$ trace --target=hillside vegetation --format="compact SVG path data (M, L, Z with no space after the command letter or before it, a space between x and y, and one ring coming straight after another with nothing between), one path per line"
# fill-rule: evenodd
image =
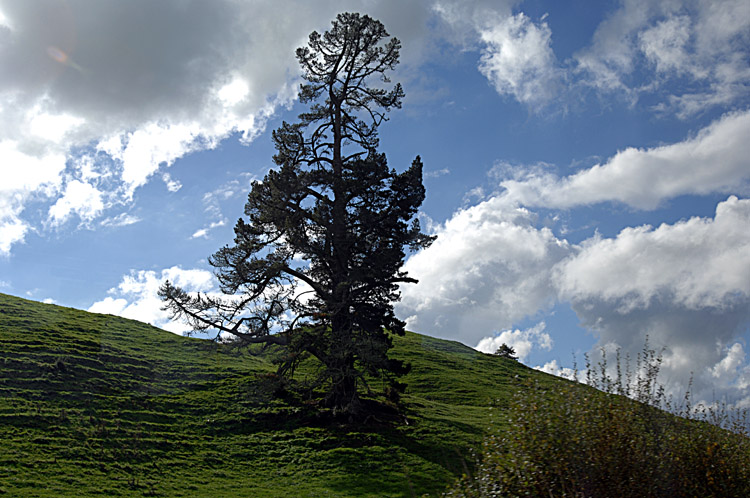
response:
M658 373L662 360L661 353L649 348L647 344L637 358L635 372L616 352L615 377L610 378L605 351L597 366L590 365L587 357L586 383L596 389L574 383L562 383L551 388L532 382L518 389L500 417L501 421L484 440L479 464L469 476L465 476L446 494L446 498L471 498L536 496L614 498L675 498L686 497L747 498L750 494L750 422L748 410L719 403L693 405L689 391L682 400L675 402L658 381Z
M396 338L393 356L411 363L401 417L353 425L316 416L317 411L299 402L274 398L263 378L276 369L267 354L256 354L196 339L183 338L137 321L33 302L0 293L0 495L21 496L405 496L439 495L475 462L472 449L480 447L490 422L491 406L503 407L515 390L530 380L551 386L564 381L536 372L514 361L483 354L461 344L412 334Z

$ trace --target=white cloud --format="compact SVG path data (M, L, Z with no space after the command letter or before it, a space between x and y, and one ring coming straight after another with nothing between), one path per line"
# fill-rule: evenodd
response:
M653 209L666 199L686 194L730 193L747 191L750 181L750 112L728 113L700 131L696 136L677 143L646 149L628 148L618 153L602 165L598 164L567 177L561 178L536 168L515 171L515 177L501 182L508 200L531 206L540 206L552 208L566 208L608 201L618 201L640 209Z
M12 245L23 241L28 230L28 226L19 219L14 217L5 217L0 223L0 256L9 256Z
M76 180L74 180L66 184L64 193L49 210L49 218L52 224L57 226L67 221L73 213L77 214L83 222L90 221L99 215L104 209L104 204L102 199L102 195L93 185Z
M439 170L434 170L426 171L424 174L424 178L438 178L442 176L450 174L450 169L446 168L443 168Z
M61 182L61 174L65 167L65 156L57 152L37 147L31 147L25 148L17 142L9 141L0 141L0 155L3 159L3 181L0 185L0 191L6 196L10 196L16 193L24 195L39 192L46 194L52 193Z
M197 230L191 235L191 239L200 238L207 238L210 231L218 227L225 226L227 222L227 218L223 215L221 204L239 194L245 195L250 185L255 179L254 175L245 176L246 183L239 180L232 180L220 186L213 191L207 192L203 195L202 202L204 206L204 212L216 220L207 225Z
M218 98L228 106L233 106L243 101L247 96L250 90L246 80L236 75L233 80L220 88L216 94Z
M88 308L88 311L94 313L109 314L136 319L135 317L123 314L124 310L128 307L128 301L123 298L113 298L109 296L101 300L96 302ZM110 292L115 291L112 288Z
M638 35L639 47L649 61L655 65L657 72L662 73L673 71L680 73L689 70L688 63L689 56L687 52L687 47L690 37L691 22L689 16L677 16L660 22L653 26L643 31ZM706 74L696 74L698 78Z
M504 342L514 347L524 358L533 347L543 349L553 332L535 328L524 331L511 328L516 322L536 316L555 303L570 303L580 320L610 352L617 344L634 359L648 337L655 348L667 347L663 363L664 381L675 395L681 396L692 373L695 399L711 399L713 388L716 396L750 403L750 365L740 348L750 322L750 200L732 196L717 205L714 218L692 218L672 224L626 228L615 238L594 237L576 246L554 236L548 228L538 228L534 213L513 205L501 195L460 211L435 231L439 237L431 247L412 256L403 268L420 283L402 286L402 299L395 308L411 330L459 340L489 352ZM555 362L537 368L566 377L572 374Z
M84 120L80 118L65 114L54 115L40 112L38 107L33 109L29 118L29 130L30 134L53 143L60 143L66 135L82 124Z
M622 79L622 75L628 74L633 70L635 54L632 37L632 32L638 29L646 24L652 9L651 2L647 0L624 0L619 10L600 23L593 37L591 46L579 52L576 56L579 70L589 73L595 86L602 90L630 90Z
M597 93L622 95L632 106L646 96L653 110L685 119L714 107L730 109L750 95L750 60L747 56L750 36L750 6L746 0L719 0L700 2L677 0L662 2L650 0L622 0L618 8L599 24L588 46L582 48L569 60L559 62L552 48L552 31L544 16L536 22L522 12L513 12L522 3L513 1L493 2L477 1L461 2L443 0L435 3L434 9L452 30L454 43L470 50L479 49L483 52L479 68L501 95L509 95L537 111L553 102L565 105L580 100L582 88L593 88Z
M179 181L172 179L168 172L162 175L162 180L166 186L168 191L173 193L178 191L182 188L182 184Z
M182 333L190 330L187 325L169 320L169 314L161 309L163 305L157 294L159 286L166 280L170 280L174 284L181 287L190 292L210 292L215 290L215 280L213 274L207 270L192 269L184 270L176 266L158 271L134 270L124 277L117 287L110 289L109 296L90 305L88 312L111 314L145 322L175 333Z
M23 242L25 235L30 228L29 224L21 218L26 203L35 198L52 196L62 182L62 173L65 168L65 158L62 154L42 148L29 147L27 151L17 142L0 139L0 161L3 165L3 179L0 183L0 255L9 256L13 244Z
M521 330L505 330L493 336L487 336L480 340L475 348L481 352L493 354L501 345L505 344L513 348L520 361L524 361L533 349L539 349L547 351L551 350L553 343L551 336L545 331L546 325L543 321L529 329Z
M746 363L746 356L742 344L738 343L734 343L731 347L725 349L727 355L719 361L711 370L711 373L714 378L720 381L727 377L732 380L736 378L739 368Z
M522 2L514 1L486 1L482 0L462 1L440 0L435 2L433 9L446 24L448 31L442 34L457 45L469 50L479 49L481 53L478 69L489 81L500 95L508 95L536 110L540 110L558 93L565 75L553 52L551 44L552 33L548 24L542 20L535 22L522 12L513 13L513 8Z
M207 228L203 228L198 230L192 234L191 238L207 238L208 230Z
M208 232L217 227L225 226L227 220L221 220L217 222L213 222L206 227L202 228L198 230L192 234L191 238L208 238Z
M480 72L492 83L498 93L502 95L511 95L520 102L535 107L539 107L547 103L556 95L561 75L557 67L556 59L551 47L551 30L545 22L535 23L522 12L503 19L492 25L480 30L479 36L484 45L479 67Z
M407 325L410 329L438 336L456 338L467 343L475 343L491 331L511 327L514 323L547 307L554 301L555 291L552 286L550 270L554 264L568 255L570 249L567 243L556 238L548 228L536 229L533 213L505 202L498 196L459 212L436 230L437 239L431 247L414 255L405 263L404 270L420 282L402 286L402 299L396 306L397 313L408 318Z
M543 372L561 377L572 380L574 380L579 373L577 374L573 368L565 367L560 366L557 360L553 359L542 366L537 366L534 368ZM579 380L582 378L578 376Z
M570 302L584 326L598 334L600 344L618 344L633 355L643 346L647 336L655 348L666 347L663 369L666 381L679 394L692 374L694 378L694 393L698 398L711 401L712 396L750 400L750 393L742 380L750 370L741 348L735 345L745 334L750 318L750 200L732 197L718 205L714 219L695 218L654 228L648 226L625 229L614 239L594 238L583 243L578 252L558 264L553 271L560 299Z
M155 123L150 123L114 142L111 137L101 145L98 150L105 151L114 159L122 163L122 176L126 198L131 199L135 189L145 184L148 180L159 168L161 164L171 165L175 160L192 151L204 148L213 148L216 144L215 140L201 141L202 132L199 123L189 124L163 125ZM120 147L115 146L119 141Z
M116 216L104 219L100 222L101 226L105 226L116 227L132 225L141 221L141 219L136 216L126 213L122 213Z
M577 302L595 299L616 304L616 309L623 314L638 308L647 308L655 301L667 299L670 303L689 309L713 308L720 309L750 300L750 199L740 200L733 196L718 205L714 219L694 218L671 225L664 224L657 228L646 226L623 229L615 239L594 238L586 241L575 256L559 264L556 275L557 287L565 298Z
M21 192L6 184L0 187L0 229L14 237L4 238L0 250L6 255L29 229L44 229L23 215L28 202L41 196L52 207L64 195L63 178L73 178L99 189L105 206L96 216L106 216L109 208L132 204L134 191L164 173L163 169L191 152L215 147L222 140L237 133L246 144L264 130L266 122L279 106L287 106L295 99L298 73L294 51L313 29L325 30L342 7L340 2L330 0L313 4L293 2L238 2L231 0L186 3L181 0L120 2L116 0L49 2L0 1L0 164L15 164L20 154L54 168L55 178L47 183L27 182ZM429 3L375 2L349 1L347 10L366 12L381 20L404 42L403 60L418 60L430 11ZM84 153L102 181L96 184L78 169ZM165 179L168 189L175 191L180 183ZM34 176L33 170L28 169L16 175Z
M661 98L656 110L675 113L682 118L687 118L712 107L730 105L739 98L746 98L750 92L747 82L750 75L750 60L747 56L748 40L750 33L750 4L744 0L719 0L699 2L684 0L657 2L646 0L623 0L621 6L599 25L593 37L591 45L578 52L575 57L578 72L586 82L601 91L621 93L633 103L643 95L655 95ZM635 76L638 72L653 75L648 84L642 84L643 79Z
M511 16L514 7L521 2L517 0L437 0L432 4L432 9L445 23L450 32L445 34L452 41L467 48L473 49L478 43L477 36L478 32L501 19Z

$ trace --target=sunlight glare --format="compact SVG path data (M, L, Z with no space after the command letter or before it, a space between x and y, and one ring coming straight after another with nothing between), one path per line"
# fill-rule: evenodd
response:
M11 28L9 21L6 15L1 11L0 12L0 25L9 29Z
M35 113L31 119L29 125L30 132L34 135L56 143L60 143L66 134L85 122L84 119L66 114L61 114L55 115L44 113Z
M222 102L227 106L232 106L242 101L249 93L249 87L246 81L239 77L235 77L231 82L223 86L217 93L217 95Z

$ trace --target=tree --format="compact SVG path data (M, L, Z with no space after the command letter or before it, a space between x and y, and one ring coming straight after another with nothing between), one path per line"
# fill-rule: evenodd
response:
M508 344L503 343L495 352L494 354L501 357L508 358L513 360L517 360L518 358L515 351L513 347L506 345Z
M237 220L234 244L225 246L209 258L225 297L188 293L166 281L159 293L173 316L185 318L197 330L218 330L217 339L228 336L244 344L260 343L277 345L285 350L277 374L290 377L298 363L312 355L321 367L313 388L324 388L323 404L336 412L354 414L361 412L360 387L369 390L365 375L383 378L397 386L396 377L408 371L406 365L387 356L392 343L389 333L403 335L405 324L394 315L392 303L399 299L399 284L417 282L401 270L407 251L428 247L434 238L422 233L416 215L426 193L422 184L422 165L419 155L402 174L388 168L385 155L378 152L378 128L391 108L400 108L404 93L399 83L389 90L382 87L390 81L387 75L398 63L400 42L389 36L381 22L359 14L342 13L332 23L331 31L310 34L308 45L295 51L306 82L300 86L299 101L310 106L294 124L284 122L272 135L277 152L273 158L278 168L270 171L262 181L253 183L244 212L247 220ZM379 78L377 86L369 84Z

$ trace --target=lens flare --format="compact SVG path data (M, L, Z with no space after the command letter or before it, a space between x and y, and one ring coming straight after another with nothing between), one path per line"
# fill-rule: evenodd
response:
M54 60L63 65L68 66L78 71L83 74L87 74L87 72L71 58L68 54L58 47L54 46L47 46L47 54Z
M47 52L50 57L56 61L62 64L69 64L69 58L67 54L62 50L55 46L47 46Z

